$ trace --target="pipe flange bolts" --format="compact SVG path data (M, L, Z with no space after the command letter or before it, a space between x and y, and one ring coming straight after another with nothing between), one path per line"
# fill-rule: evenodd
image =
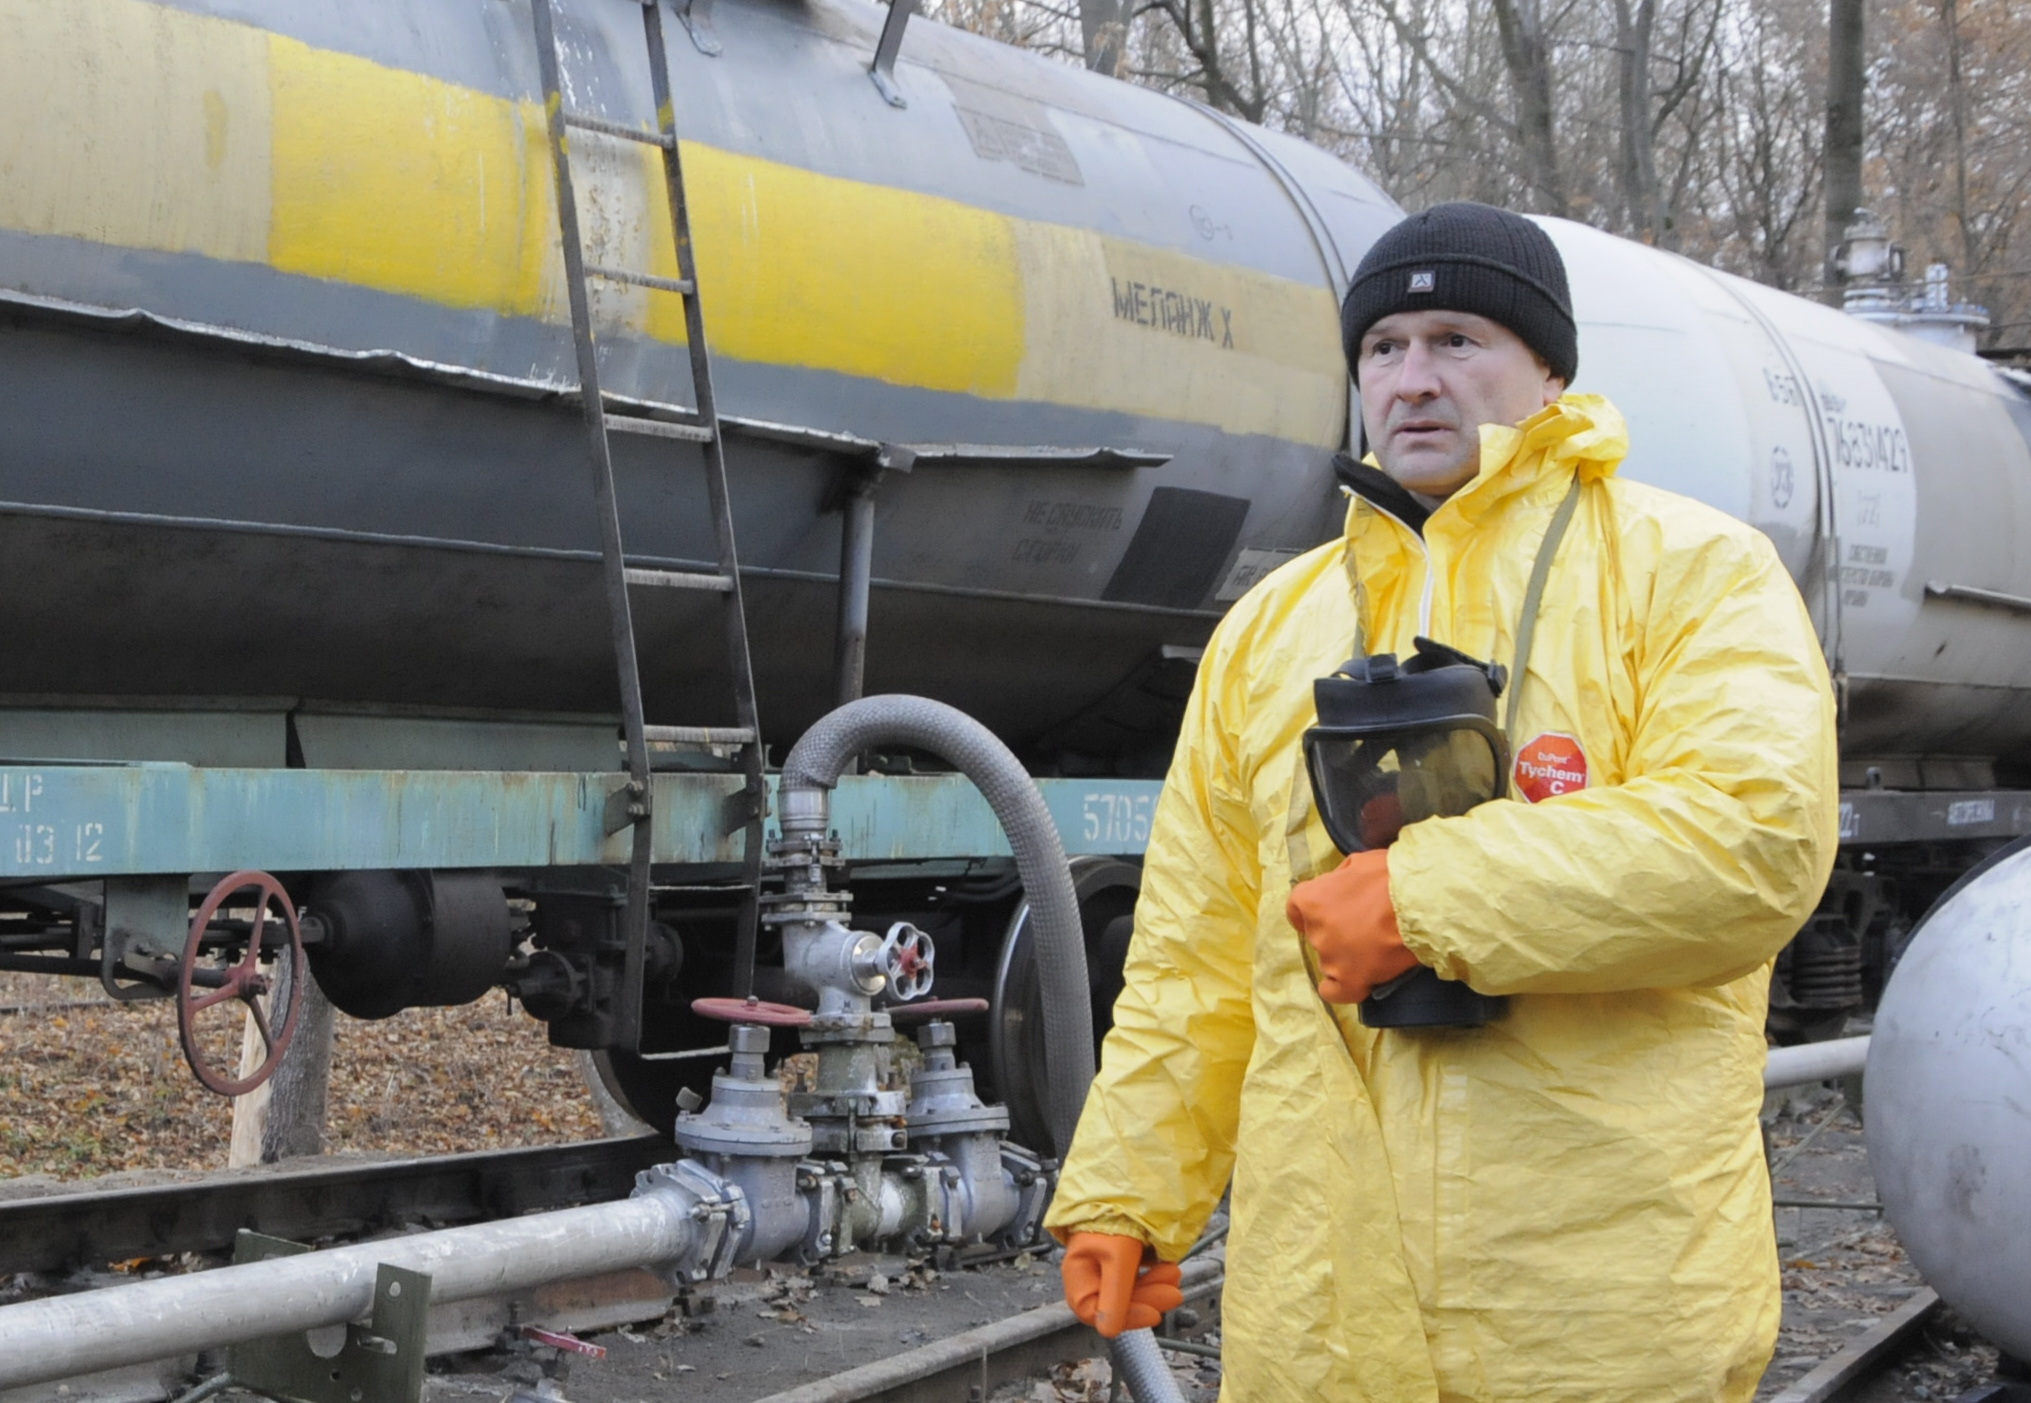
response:
M664 1201L691 1225L688 1240L675 1258L651 1268L677 1285L725 1277L732 1268L734 1257L750 1226L753 1217L742 1188L689 1159L649 1167L638 1174L631 1198L653 1197Z
M762 894L760 898L760 921L765 927L780 928L802 924L819 925L846 920L851 908L851 895L847 891L818 888L804 888Z
M843 867L837 836L821 831L790 831L786 828L782 835L768 842L764 865L780 875L789 892L824 892L826 888L826 873Z

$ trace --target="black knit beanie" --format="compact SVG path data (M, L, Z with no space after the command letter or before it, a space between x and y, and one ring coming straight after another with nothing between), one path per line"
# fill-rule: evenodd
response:
M1391 228L1370 248L1356 272L1342 308L1343 344L1350 369L1358 381L1358 356L1363 336L1377 320L1397 312L1429 309L1467 312L1484 316L1509 328L1546 362L1552 373L1570 385L1577 370L1577 336L1564 264L1556 246L1539 226L1521 216L1484 204L1463 201L1441 204L1412 215Z

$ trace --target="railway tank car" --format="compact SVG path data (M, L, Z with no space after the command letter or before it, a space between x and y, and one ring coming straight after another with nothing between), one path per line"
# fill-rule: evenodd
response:
M619 768L613 679L531 24L526 0L260 7L233 0L0 1L0 615L11 663L0 706L0 878L9 884L0 966L96 974L128 996L172 985L195 874L267 866L322 917L319 980L363 1016L507 984L570 1045L606 1048L621 1093L655 1118L711 1065L640 1060L717 1041L686 1012L691 998L728 992L737 847L714 816L733 765L709 745L664 751L649 1042L614 1047L596 975L623 851L597 813ZM1335 306L1352 266L1401 211L1356 171L1303 143L925 21L908 25L886 95L870 73L884 12L859 0L695 0L667 30L704 305L718 378L764 737L781 748L830 707L843 500L877 494L867 688L928 694L976 715L1056 783L1103 1011L1125 937L1151 805L1198 646L1233 597L1339 523L1331 460L1350 432ZM1609 394L1632 421L1631 474L1704 500L1767 531L1809 600L1842 689L1845 854L1824 908L1779 964L1779 1031L1803 1036L1861 1007L1924 902L1997 843L2030 829L2031 411L2015 381L1978 360L1570 223L1546 221L1573 271L1584 389ZM938 943L940 991L994 1004L974 1060L1029 1126L1041 1076L1022 897L1004 855L929 798L902 835L881 826L936 782L888 775L842 781L843 839L863 914L917 921ZM714 554L695 448L617 438L616 471L630 565L696 570ZM591 257L668 276L670 236L652 156L623 139L573 133ZM614 404L667 419L688 402L683 317L667 292L603 285L593 303ZM727 719L716 600L672 593L637 605L649 714L687 724ZM634 3L570 0L558 10L565 93L573 108L638 132L654 122Z
M1826 1031L1874 999L1916 921L1951 882L1998 845L2031 826L2031 405L2023 377L1961 351L1574 224L1546 221L1569 266L1581 336L1579 387L1608 394L1630 419L1632 452L1624 473L1692 496L1761 528L1774 542L1812 612L1837 685L1842 760L1841 855L1820 910L1781 958L1772 992L1774 1030L1786 1037Z
M0 616L17 645L11 690L68 699L35 719L68 754L122 754L138 724L103 714L146 706L158 757L340 767L446 753L416 716L457 716L472 763L606 767L615 702L528 5L422 0L373 7L8 1L1 71L9 178L0 206L6 455ZM1346 433L1333 289L1396 208L1353 170L1302 144L926 22L908 29L893 108L867 72L882 11L825 0L687 10L710 56L669 26L697 255L729 450L761 705L771 740L786 743L829 705L840 481L885 441L915 448L915 467L880 484L867 686L950 699L1014 740L1113 766L1120 754L1159 774L1162 748L1133 717L1109 729L1107 695L1202 640L1222 605L1269 562L1317 540L1332 520L1327 457ZM572 133L591 261L675 276L657 153L614 137ZM694 445L634 439L617 448L623 526L634 562L698 567L714 554ZM560 58L573 108L639 130L655 125L637 6L588 0L559 9ZM636 405L682 405L691 394L678 298L639 286L595 289L606 391ZM714 600L644 600L645 682L651 713L692 724L728 720ZM102 709L92 734L69 698Z

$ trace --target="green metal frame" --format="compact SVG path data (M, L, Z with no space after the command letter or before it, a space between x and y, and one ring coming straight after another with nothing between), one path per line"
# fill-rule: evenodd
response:
M227 1359L232 1385L282 1403L416 1403L421 1396L426 1365L430 1276L383 1263L379 1268L370 1322L347 1324L345 1341L337 1354L328 1357L315 1353L301 1331L233 1346ZM306 1246L242 1229L236 1240L235 1263L241 1264L308 1252Z
M505 771L333 770L195 767L173 764L16 764L0 767L0 879L63 880L212 873L249 867L282 873L378 869L521 869L628 865L633 835L605 831L610 794L626 779L620 774ZM1004 858L1009 849L989 808L966 779L954 776L846 776L835 791L833 818L846 860L859 863ZM726 833L725 806L745 785L740 774L675 773L653 776L654 861L660 865L740 865L744 857L744 832ZM1070 855L1136 855L1145 848L1160 786L1156 781L1047 779L1038 782Z

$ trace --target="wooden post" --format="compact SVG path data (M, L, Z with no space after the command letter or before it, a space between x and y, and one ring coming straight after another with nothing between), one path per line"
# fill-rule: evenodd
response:
M334 1009L312 977L305 986L298 1028L273 1077L235 1101L228 1167L277 1162L284 1159L324 1154L330 1067L334 1037ZM258 1065L264 1048L250 1016L244 1028L240 1075L247 1075ZM273 999L275 1006L287 1007L289 967L285 965Z

